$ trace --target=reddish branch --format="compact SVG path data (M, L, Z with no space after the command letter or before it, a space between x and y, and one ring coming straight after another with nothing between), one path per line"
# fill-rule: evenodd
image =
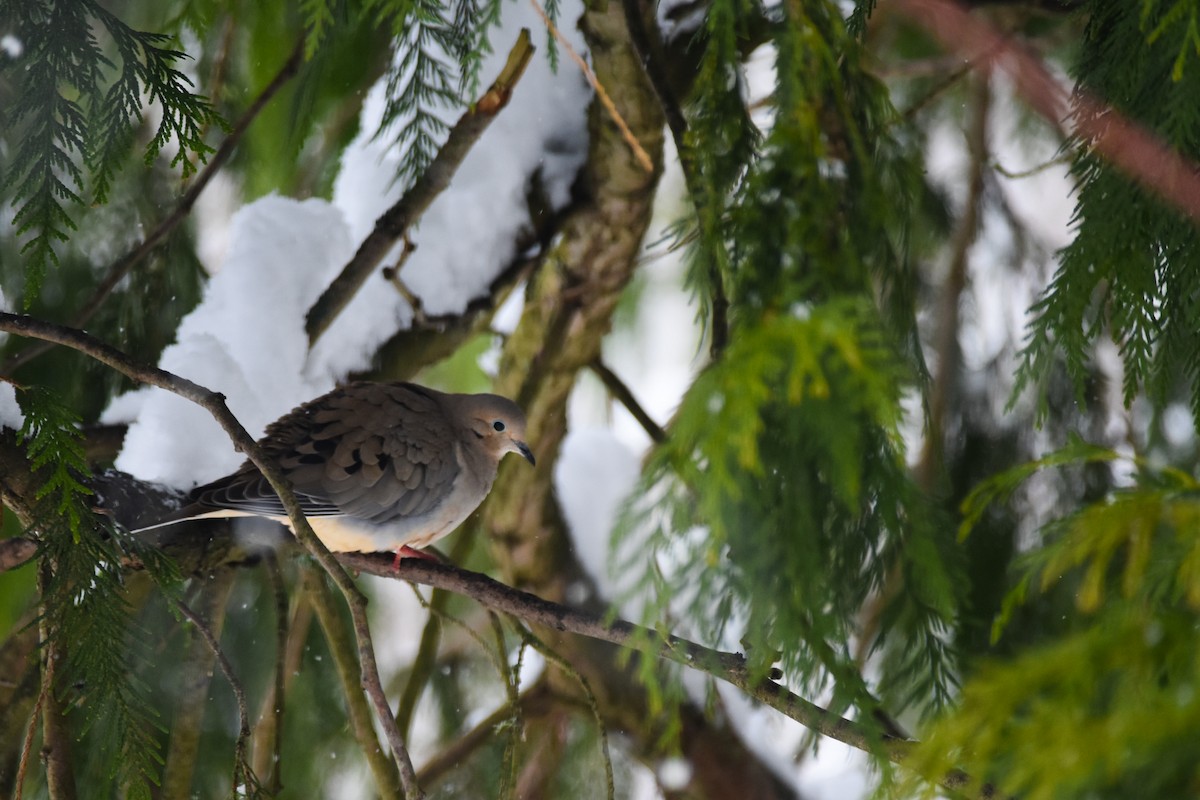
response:
M1129 119L1104 102L1080 89L1072 94L1053 76L1043 61L1022 45L1003 35L985 21L975 18L961 5L951 0L893 0L892 7L925 28L949 50L976 62L977 68L985 71L1004 70L1013 80L1017 91L1033 109L1066 135L1073 135L1132 179L1178 209L1194 221L1200 223L1200 167L1171 148L1147 128Z

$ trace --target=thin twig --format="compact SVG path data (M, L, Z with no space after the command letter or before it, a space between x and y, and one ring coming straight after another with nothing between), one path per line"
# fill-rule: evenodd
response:
M504 69L487 91L456 123L433 160L400 200L376 220L374 228L336 278L307 312L305 325L310 344L315 343L346 306L396 242L402 238L436 198L448 187L455 173L474 145L501 110L507 106L513 90L531 60L534 50L528 30L523 29L510 52Z
M418 775L423 785L431 785L452 769L461 766L471 754L489 741L512 717L512 710L506 703L469 731L457 737L443 750L429 760L420 770ZM520 716L525 720L543 714L555 699L544 681L539 681L518 698Z
M570 43L561 33L537 0L530 0L531 4L552 36L557 40L580 70L597 95L605 109L620 131L622 136L641 167L648 173L654 173L653 161L634 135L608 93L587 64Z
M185 603L177 598L167 595L168 599L197 630L209 649L234 693L239 719L239 730L235 746L235 759L233 789L236 796L239 787L248 790L257 785L257 779L250 767L247 759L248 743L251 731L247 700L244 690L216 637L206 622Z
M906 121L910 121L937 98L961 80L970 72L977 67L977 59L969 59L947 74L930 89L924 93L899 114L899 118Z
M370 717L370 708L358 679L359 669L353 658L349 632L320 573L302 564L301 568L303 595L312 605L325 638L342 687L352 731L374 777L377 791L382 798L395 798L400 796L403 789L394 763L387 758L382 750Z
M667 439L667 435L664 429L653 420L640 404L627 385L598 357L588 365L595 372L613 397L617 399L638 422L655 444L663 444Z
M396 289L410 306L413 316L412 327L422 326L427 322L422 301L407 285L403 280L400 274L404 266L417 247L406 234L403 238L402 248L395 264L384 268L382 272L384 278L393 284Z
M397 762L406 796L410 800L423 797L404 740L397 727L382 685L366 614L367 600L351 578L312 531L284 474L229 410L222 395L164 370L139 363L113 347L81 331L45 322L26 316L0 312L0 330L53 342L76 349L137 381L163 388L195 403L208 411L229 436L237 450L244 453L266 479L279 497L288 514L295 536L331 577L342 593L350 609L356 637L363 684L368 692Z
M98 312L104 302L130 271L161 243L190 213L200 195L215 175L229 159L250 125L267 104L298 71L303 59L303 39L301 39L281 69L245 111L218 149L213 153L206 166L196 177L170 214L157 225L143 241L110 265L104 277L72 321L71 327L82 328ZM0 368L0 373L11 374L17 369L50 349L49 344L35 344L18 353Z
M1015 171L1009 170L994 159L990 165L992 170L1003 177L1012 180L1019 180L1032 177L1054 167L1070 164L1071 159L1068 154L1063 154L1023 170Z
M516 626L524 641L540 653L549 661L557 666L578 683L584 694L588 707L597 726L601 743L602 758L604 765L608 800L615 800L615 782L607 728L601 715L598 701L587 679L569 662L527 628L518 623Z
M46 686L43 682L33 709L30 715L29 721L23 743L14 785L13 800L22 800L23 794L23 787L34 740L37 729L37 723L42 710L45 699Z

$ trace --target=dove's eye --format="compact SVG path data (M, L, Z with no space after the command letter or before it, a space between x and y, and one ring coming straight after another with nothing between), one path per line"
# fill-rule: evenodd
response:
M499 432L503 432L505 429L505 424L501 421L498 420L494 422L492 426L495 431Z

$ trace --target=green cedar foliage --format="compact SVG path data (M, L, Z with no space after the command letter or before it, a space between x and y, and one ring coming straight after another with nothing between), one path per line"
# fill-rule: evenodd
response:
M1200 250L1195 223L1100 159L1079 136L1069 144L1078 199L1075 237L1062 253L1057 275L1035 308L1036 317L1020 371L1018 391L1028 384L1043 384L1061 357L1082 401L1091 348L1098 337L1108 332L1120 347L1124 370L1124 393L1127 404L1144 388L1159 404L1169 397L1177 381L1187 381L1195 417L1200 420L1200 329L1193 323L1200 311ZM1078 70L1081 87L1145 126L1186 157L1200 157L1200 108L1194 100L1200 90L1200 68L1187 57L1195 51L1197 3L1192 0L1171 3L1146 0L1140 3L1092 2Z
M867 646L883 651L889 699L896 705L938 706L950 696L956 671L946 635L956 619L958 590L948 529L909 479L899 432L902 398L920 387L923 370L915 345L910 268L901 256L905 218L919 189L916 152L902 140L886 91L861 66L862 51L833 2L785 2L770 28L777 54L772 121L761 134L746 113L738 47L759 8L736 0L717 0L710 8L703 33L707 44L688 111L696 213L689 278L702 299L719 283L730 299L730 344L689 389L666 443L647 467L641 499L631 506L617 558L622 574L637 571L655 623L684 611L710 641L741 641L760 675L778 660L793 685L834 690L834 708L876 708L853 658L858 614L872 593L895 589L879 636Z
M66 205L84 205L85 173L90 177L92 202L106 203L115 173L128 152L135 122L141 122L144 91L161 112L157 128L145 147L145 160L150 164L171 141L179 147L170 163L188 176L212 149L201 139L204 127L220 120L204 98L190 91L191 81L174 66L185 54L164 46L168 36L133 29L92 0L10 0L0 9L0 29L13 32L23 51L19 57L0 60L0 77L16 84L15 101L4 119L5 139L14 134L11 158L5 160L0 196L14 203L17 235L32 234L24 246L28 301L37 293L47 267L60 261L54 245L66 240L76 225Z
M306 49L310 59L320 49L336 16L346 15L353 25L364 23L390 32L394 50L401 54L387 66L386 108L378 134L392 133L394 147L401 156L397 169L397 180L406 185L416 179L435 156L448 128L441 111L463 107L463 92L472 91L478 86L482 59L492 50L488 31L499 22L500 0L458 0L454 4L429 0L351 0L342 3L329 0L307 0L301 5L307 28Z
M1076 617L1074 628L1026 649L1016 658L981 668L965 685L955 711L933 725L914 762L921 774L934 775L951 768L965 768L978 782L992 782L1002 795L1034 798L1093 797L1179 797L1191 793L1197 779L1195 733L1200 726L1200 704L1195 687L1200 671L1200 648L1194 635L1200 614L1200 483L1179 469L1155 469L1136 459L1139 483L1052 521L1042 530L1043 544L1025 555L1021 575L996 623L994 637L1002 634L1020 606L1034 603L1063 583L1071 583ZM1037 470L1094 462L1118 462L1120 454L1076 440L1034 464L1019 466L982 485L967 504L963 531L966 536L989 504L999 502Z
M999 795L1035 798L1180 797L1194 793L1198 777L1195 742L1200 720L1195 688L1200 668L1195 632L1200 619L1200 548L1195 453L1173 451L1151 430L1145 457L1129 457L1072 436L1058 452L1000 473L979 485L964 503L962 532L970 545L980 537L978 526L997 509L1035 517L1009 498L1050 472L1058 501L1026 542L1009 579L1010 589L992 623L992 644L1007 658L979 663L964 679L961 698L926 734L913 763L921 775L936 776L948 769L965 769L978 783L989 782ZM1034 308L1035 318L1018 373L1017 391L1037 386L1040 418L1057 432L1066 418L1081 426L1100 410L1093 392L1099 379L1092 355L1100 337L1111 337L1121 351L1124 402L1146 399L1156 427L1168 405L1181 400L1200 416L1195 224L1088 151L1088 141L1067 142L1077 189L1076 236L1061 254L1055 279ZM1091 3L1076 74L1081 87L1150 129L1187 157L1200 155L1195 97L1200 78L1195 65L1197 2ZM1106 474L1098 491L1063 491L1072 480L1061 476L1099 468ZM898 794L932 796L931 788L912 782ZM1075 396L1056 391L1064 371Z
M88 472L76 416L54 396L43 390L30 389L20 393L25 422L18 439L26 446L31 466L45 477L38 494L38 521L29 532L37 537L40 561L45 571L41 624L62 655L53 688L70 712L67 720L79 736L87 734L90 774L82 776L91 796L109 796L117 786L130 798L149 798L161 766L160 731L156 712L147 701L148 689L128 666L146 659L145 645L152 639L134 623L125 594L123 560L136 559L165 588L179 580L172 564L160 554L126 533L100 526L90 507L91 492L85 485Z

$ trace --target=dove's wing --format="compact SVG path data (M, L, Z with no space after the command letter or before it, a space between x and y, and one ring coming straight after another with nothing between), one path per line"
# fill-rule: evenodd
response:
M461 473L455 438L464 434L448 420L440 394L411 384L356 383L341 387L294 410L268 427L262 443L291 481L306 517L345 515L373 523L383 523L433 512L450 496ZM250 463L236 473L192 491L193 503L205 508L226 509L264 516L285 516L283 505L269 484Z

